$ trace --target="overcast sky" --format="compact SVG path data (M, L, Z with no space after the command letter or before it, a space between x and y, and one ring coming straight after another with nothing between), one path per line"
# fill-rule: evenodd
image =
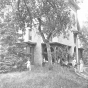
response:
M88 13L88 0L84 0L82 4L80 4L80 10L78 12L78 18L81 26L83 26L83 22L88 20L87 18L88 16L87 17Z

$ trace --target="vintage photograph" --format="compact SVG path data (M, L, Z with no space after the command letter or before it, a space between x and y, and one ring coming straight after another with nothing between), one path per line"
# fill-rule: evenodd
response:
M88 88L88 28L88 0L0 0L0 88Z

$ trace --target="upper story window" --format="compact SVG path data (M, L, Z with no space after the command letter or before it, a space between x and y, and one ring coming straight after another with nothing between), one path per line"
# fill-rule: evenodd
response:
M76 23L76 19L75 14L72 14L72 23L74 27Z
M77 33L76 35L74 32L74 44L76 44Z
M32 31L33 30L29 29L29 40L32 40Z

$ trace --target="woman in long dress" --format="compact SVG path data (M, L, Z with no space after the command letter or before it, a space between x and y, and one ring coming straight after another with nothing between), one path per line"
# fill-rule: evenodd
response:
M72 61L72 65L75 71L77 70L76 65L76 60L75 57Z
M80 61L80 72L83 72L84 70L84 65L82 59Z

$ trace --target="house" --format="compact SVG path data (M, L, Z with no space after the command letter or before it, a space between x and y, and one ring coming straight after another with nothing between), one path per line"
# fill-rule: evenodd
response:
M69 35L68 40L66 37L65 39L62 33L58 38L58 36L54 36L54 38L52 35L52 38L50 42L51 48L51 52L56 52L57 48L60 47L67 47L68 50L70 55L73 56L74 53L76 53L77 63L81 57L82 59L82 52L83 50L80 45L78 41L79 41L78 37L78 33L80 32L78 32L80 29L78 22L77 15L77 11L79 8L75 1L76 0L67 0L68 2L69 8L70 6L71 14L71 18L72 16L74 26L72 28L70 32L69 30ZM26 35L24 36L25 42L26 43L29 45L26 47L27 51L27 53L31 53L31 59L32 63L33 63L37 64L42 65L43 60L44 56L45 53L46 55L46 48L45 44L44 44L42 39L40 35L39 35L37 30L34 30L34 27L32 31L31 29L27 27L26 30Z

